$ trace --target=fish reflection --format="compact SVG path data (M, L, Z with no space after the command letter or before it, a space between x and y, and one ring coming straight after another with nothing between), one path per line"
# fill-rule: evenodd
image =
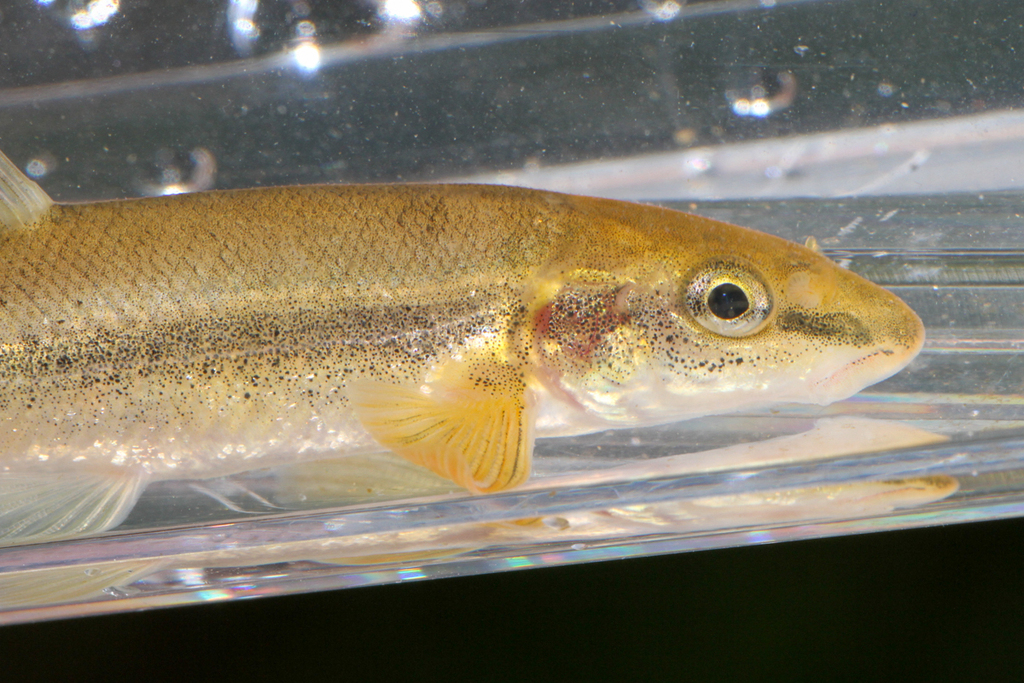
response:
M369 533L364 522L347 529L343 515L322 538L290 542L270 533L262 542L258 534L230 532L230 525L218 526L234 538L250 540L215 550L198 550L194 537L182 554L123 561L81 562L70 566L9 573L0 577L0 609L144 595L170 596L214 590L218 598L241 596L264 581L323 572L316 565L341 565L397 572L398 578L424 578L423 567L448 561L468 553L506 555L518 548L529 549L529 554L507 560L510 569L545 564L535 556L539 547L547 558L591 548L605 548L640 538L701 537L714 532L747 533L751 542L785 538L787 530L799 525L882 517L896 510L927 505L956 493L958 480L947 476L925 476L791 487L768 486L733 492L722 488L711 494L689 494L682 488L676 500L629 501L595 509L569 510L556 515L483 522L437 518L436 524ZM899 422L851 418L824 419L807 432L748 444L540 480L530 485L546 498L551 490L583 492L590 487L706 472L798 464L853 454L942 443L946 438ZM408 495L450 495L452 486L440 478L425 478L399 459L370 461L345 458L282 468L278 473L284 503L293 489L309 507L352 503L352 494L367 485ZM615 549L595 552L591 559L615 557Z

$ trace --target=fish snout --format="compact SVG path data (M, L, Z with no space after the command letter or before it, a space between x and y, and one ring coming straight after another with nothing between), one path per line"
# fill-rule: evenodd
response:
M810 378L810 383L821 404L825 404L844 399L867 387L890 377L905 368L919 354L925 339L925 328L919 316L904 302L893 294L875 285L865 282L853 307L855 314L869 335L870 342L854 345L833 357L833 362L824 364L821 372Z

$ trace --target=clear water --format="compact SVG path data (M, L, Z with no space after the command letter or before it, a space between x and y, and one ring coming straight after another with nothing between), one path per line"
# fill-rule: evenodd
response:
M382 456L198 482L153 484L121 527L98 537L0 549L0 623L446 576L1019 515L1024 511L1024 194L1018 151L1024 129L1010 108L1020 100L1015 54L976 59L980 45L996 45L1013 7L992 2L968 31L961 2L922 3L937 28L932 36L900 35L906 16L868 1L793 3L545 2L484 7L482 3L385 3L333 10L292 3L287 12L233 3L190 18L165 8L159 35L145 32L155 17L123 13L87 29L71 10L40 5L11 10L0 30L18 34L0 91L0 145L57 199L82 200L217 187L327 181L487 179L651 200L802 241L811 235L837 261L900 294L924 319L929 337L923 352L907 370L845 402L822 408L796 406L538 443L535 478L522 490L474 498L394 458ZM960 26L962 54L950 54L939 27ZM63 62L41 48L56 34ZM411 4L421 12L416 20L397 19Z

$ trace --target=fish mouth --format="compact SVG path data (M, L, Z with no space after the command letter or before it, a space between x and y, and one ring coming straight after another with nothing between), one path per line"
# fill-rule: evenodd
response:
M865 354L860 355L818 378L811 380L810 385L813 393L819 397L818 403L825 405L848 398L865 388L892 376L907 366L919 351L919 347L902 350L897 350L890 348L877 348Z

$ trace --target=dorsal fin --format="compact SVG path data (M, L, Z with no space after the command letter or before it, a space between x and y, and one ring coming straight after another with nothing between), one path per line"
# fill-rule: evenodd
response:
M53 201L40 186L28 178L13 162L0 151L0 224L9 229L19 229L31 226L53 205Z

